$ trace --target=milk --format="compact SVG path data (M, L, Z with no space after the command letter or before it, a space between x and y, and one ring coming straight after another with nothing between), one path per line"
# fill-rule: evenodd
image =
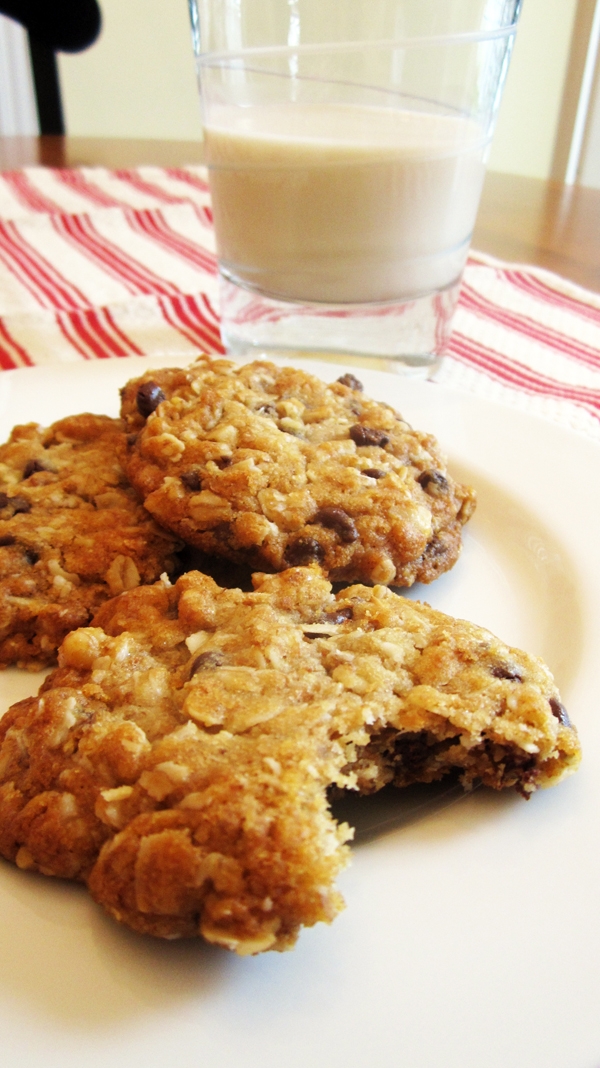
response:
M252 107L213 106L205 126L205 147L210 176L218 251L222 270L235 281L284 300L336 303L406 300L450 286L462 272L477 209L484 172L483 158L486 145L478 125L460 116L353 105L308 105L287 103Z

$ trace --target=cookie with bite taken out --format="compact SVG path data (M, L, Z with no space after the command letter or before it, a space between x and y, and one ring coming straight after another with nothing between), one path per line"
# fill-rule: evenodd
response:
M39 695L14 705L0 721L0 853L23 869L83 881L112 917L140 932L168 938L197 935L242 954L291 947L301 927L332 919L343 904L334 880L348 860L351 828L334 820L327 801L330 786L370 794L391 782L400 786L458 775L466 788L479 781L495 789L514 788L527 797L540 787L553 785L578 766L579 743L549 671L541 661L502 643L487 631L397 595L387 587L351 586L334 596L329 584L315 567L254 576L255 590L223 589L199 571L132 590L102 606L91 626L69 633L61 648L58 669L45 681Z

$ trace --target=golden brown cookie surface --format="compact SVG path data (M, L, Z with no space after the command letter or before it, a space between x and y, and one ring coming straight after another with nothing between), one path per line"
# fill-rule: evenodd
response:
M176 541L150 518L126 478L116 453L125 438L121 421L98 415L84 414L66 418L45 429L33 424L15 427L8 442L0 447L0 667L13 663L29 668L55 662L58 645L69 630L86 624L103 601L142 582L154 582L164 570L171 570Z
M91 627L70 633L62 645L59 666L36 697L16 704L0 721L0 853L23 868L86 881L94 897L116 918L139 931L169 937L198 934L243 954L289 947L301 926L331 920L341 905L334 878L347 861L348 827L335 825L326 802L329 785L370 793L388 783L429 782L457 769L466 787L478 780L496 788L515 786L524 794L554 783L577 766L580 748L551 676L539 660L504 645L486 631L400 597L385 587L352 586L336 596L316 568L295 568L278 575L255 575L256 591L224 590L199 572L188 572L173 587L163 582L130 591L102 606Z
M188 369L150 372L129 383L122 392L122 412L130 432L129 450L124 463L129 476L157 521L203 551L269 571L318 562L333 580L373 582L409 586L416 581L429 582L454 564L461 549L461 529L474 510L474 491L452 480L434 437L413 430L391 407L365 398L360 382L349 374L329 386L304 371L278 367L264 361L243 365L203 357Z

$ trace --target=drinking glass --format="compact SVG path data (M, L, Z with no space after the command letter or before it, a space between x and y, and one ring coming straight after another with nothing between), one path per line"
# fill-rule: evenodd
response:
M223 340L229 352L359 356L382 359L399 370L430 373L446 348L475 220L492 135L515 32L521 0L189 0L220 274Z

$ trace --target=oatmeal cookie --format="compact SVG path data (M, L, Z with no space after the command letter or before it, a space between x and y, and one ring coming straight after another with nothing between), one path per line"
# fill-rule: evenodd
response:
M347 373L330 386L302 371L258 361L242 366L204 356L187 370L152 371L129 383L122 392L122 412L130 432L125 468L150 512L163 525L203 551L269 571L318 562L332 579L411 586L415 581L430 582L455 563L461 549L461 529L474 510L474 491L452 479L434 437L415 431L389 406L365 398L360 381Z
M0 667L15 663L21 667L36 668L55 661L58 646L68 631L86 624L103 601L142 582L154 582L163 571L172 569L175 537L159 528L141 505L118 460L117 449L125 437L121 421L86 413L66 418L45 429L33 424L15 427L8 442L0 447Z
M15 704L0 721L0 853L22 868L85 881L95 899L117 919L139 931L165 937L198 935L243 954L290 947L301 926L332 919L342 904L334 879L347 862L351 829L332 820L326 799L329 786L371 793L388 783L432 782L454 769L467 787L477 780L495 788L515 787L526 796L540 786L550 786L577 766L580 746L551 676L542 662L503 644L488 632L401 597L385 587L352 586L335 596L317 568L296 568L277 575L255 575L255 592L222 589L199 571L130 591L102 606L91 626L68 634L61 648L58 669L47 679L38 696Z

